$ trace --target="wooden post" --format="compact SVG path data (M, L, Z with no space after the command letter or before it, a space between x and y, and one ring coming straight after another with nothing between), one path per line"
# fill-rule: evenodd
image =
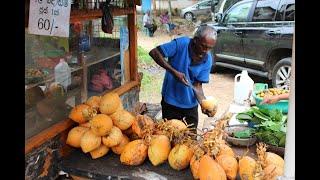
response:
M128 15L128 20L129 38L129 45L130 63L130 79L134 81L138 80L137 79L137 38L136 19L136 9L134 6L134 10L133 13Z
M284 177L281 179L294 179L295 175L295 35L293 35L293 40L292 57L290 86L289 105L286 136L285 152L284 161L285 159L284 173Z

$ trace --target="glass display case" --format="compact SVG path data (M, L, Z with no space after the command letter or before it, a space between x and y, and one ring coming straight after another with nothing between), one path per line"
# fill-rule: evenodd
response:
M66 155L72 153L72 149L65 143L69 130L78 124L67 117L71 108L86 101L92 95L102 95L110 91L117 93L123 101L123 107L128 110L134 110L139 100L141 76L137 71L137 46L136 5L141 5L141 0L89 0L55 1L56 3L71 2L71 8L69 24L63 23L64 27L69 27L69 33L67 38L48 36L32 35L28 33L30 5L34 6L34 1L25 0L25 125L25 179L56 179L56 175L60 172L59 164ZM110 2L108 12L113 21L112 32L107 34L101 31L101 20L103 16L102 7L106 7L104 2ZM35 1L44 3L54 3L54 1Z
M127 16L114 17L114 26L112 34L106 34L101 29L101 18L73 22L70 25L70 34L69 38L35 35L29 34L26 28L25 35L25 113L25 140L58 122L67 118L70 111L75 105L85 102L91 96L96 95L100 95L119 87L129 81L129 77L125 75L125 70L129 69L128 57L124 58L128 50L128 38L120 38L120 29L128 29L127 22ZM128 36L128 33L124 35Z

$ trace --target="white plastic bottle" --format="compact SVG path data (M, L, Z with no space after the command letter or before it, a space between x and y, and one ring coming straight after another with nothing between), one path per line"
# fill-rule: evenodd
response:
M64 59L60 59L60 62L55 66L54 70L55 82L56 82L62 85L67 92L67 88L71 83L71 72L70 68L66 62L65 63Z
M237 74L235 77L234 84L234 99L235 103L242 105L245 105L248 99L250 99L251 93L253 92L254 82L249 76L247 70L243 70L241 74Z

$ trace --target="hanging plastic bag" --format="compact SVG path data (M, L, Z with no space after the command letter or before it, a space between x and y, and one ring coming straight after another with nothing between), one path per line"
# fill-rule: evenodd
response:
M102 12L103 14L101 22L101 27L103 32L107 33L112 34L112 32L114 24L112 15L110 11L109 5L111 0L107 0L103 5Z
M58 63L56 67L55 65L54 71L55 81L56 82L63 86L66 91L67 91L67 87L71 84L71 72L70 68L66 62L65 63L64 59L60 59L59 65Z

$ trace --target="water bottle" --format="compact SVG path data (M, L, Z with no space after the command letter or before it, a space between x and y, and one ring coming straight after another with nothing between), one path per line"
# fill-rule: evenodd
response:
M247 100L250 99L251 93L253 93L253 90L254 82L249 76L247 70L243 70L241 74L237 74L235 77L234 82L234 99L235 103L242 105L246 105L247 104Z

